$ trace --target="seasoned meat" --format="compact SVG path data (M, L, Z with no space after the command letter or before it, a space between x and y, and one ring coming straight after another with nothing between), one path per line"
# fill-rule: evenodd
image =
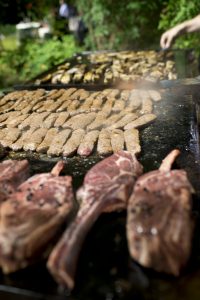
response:
M17 187L29 177L29 165L27 160L23 160L19 161L15 160L6 160L0 163L0 203L8 198L17 188Z
M77 153L82 156L89 156L92 152L95 144L97 140L99 135L99 131L98 130L94 130L87 133L83 138L83 139L80 144L78 148Z
M69 137L71 133L71 129L66 129L61 131L60 131L53 139L47 152L48 155L53 156L57 156L61 155L63 147L63 146Z
M85 176L83 185L78 192L77 196L81 202L80 208L76 217L53 250L48 260L48 268L57 282L68 287L68 288L73 289L74 285L74 277L79 254L86 235L100 215L104 212L110 212L126 208L128 199L131 193L135 181L138 176L142 174L142 167L133 155L125 151L122 151L111 156L96 164Z
M36 129L32 134L29 141L27 138L24 142L23 147L23 148L26 152L28 150L33 151L37 150L36 149L43 140L48 130L47 128L38 128L40 129Z
M54 126L54 124L56 120L59 115L58 113L50 113L41 125L41 127L48 128L48 129Z
M142 114L151 114L153 110L153 105L152 101L148 98L147 98L143 100L142 101L142 106L140 112Z
M36 129L37 128L32 128L28 130L24 132L23 132L19 139L12 144L8 146L12 149L12 150L17 151L22 149L26 142L32 141L31 140L32 136L34 132Z
M24 115L20 115L16 117L14 117L11 121L10 119L8 123L7 121L7 127L16 127L30 115L28 114L22 114Z
M69 113L67 112L60 112L58 115L58 116L54 124L54 127L60 127L66 122L69 117Z
M103 126L106 120L107 114L107 113L101 111L97 113L96 116L96 117L93 122L92 122L87 126L87 130L94 130L101 129Z
M63 156L65 157L70 156L76 152L81 142L82 141L85 134L85 133L84 129L78 129L73 131L71 136L67 141L63 147L62 152Z
M36 99L34 99L27 104L27 102L25 106L24 104L24 107L21 109L20 110L22 114L26 114L36 110L39 104L39 108L43 103L43 97Z
M130 95L130 91L128 90L123 90L120 95L120 99L125 100L123 101L127 101L128 100Z
M42 153L46 153L50 146L50 143L51 145L53 139L55 138L58 133L58 129L56 128L52 128L48 130L43 140L38 146L36 150L38 152Z
M162 99L161 95L158 91L154 90L148 90L148 92L152 100L156 102L161 100Z
M123 110L125 106L125 101L123 100L117 99L115 102L113 108L112 106L112 111L117 112L119 112Z
M107 118L103 125L105 127L109 127L114 124L115 124L115 122L119 121L126 113L123 111L120 112L116 114L113 114L108 117Z
M125 130L134 128L138 128L147 124L150 123L156 119L156 115L152 114L147 114L143 115L137 119L129 123L125 126L124 127Z
M124 131L124 136L126 148L130 153L135 154L139 154L141 151L141 149L139 137L139 131L136 129L132 128Z
M111 139L110 135L110 131L106 129L102 129L100 132L97 145L97 152L101 155L106 155L112 153Z
M118 129L113 129L115 130L112 130L110 134L111 140L112 151L114 152L114 153L124 149L124 134L122 130Z
M188 180L185 170L170 170L172 164L179 153L179 150L174 150L165 158L159 170L154 171L147 173L139 178L135 185L134 190L128 202L127 235L130 256L142 265L160 272L164 272L175 275L179 275L181 269L185 266L190 254L193 229L193 223L191 219L191 194L193 190Z
M76 113L76 109L80 106L80 101L75 99L75 100L72 101L67 108L67 110L70 114L71 115L75 114Z
M110 126L110 129L123 128L124 126L138 118L138 115L135 113L128 113L126 114L118 121Z
M4 147L10 147L21 135L21 131L17 128L6 128L5 130L6 134L2 139L1 137L0 144Z
M83 101L81 105L77 110L77 112L80 113L86 112L91 110L91 106L92 106L94 100L99 93L100 92L96 92L92 93L88 98L86 98L84 102Z
M92 112L91 113L83 114L79 114L68 119L66 123L64 123L62 127L65 128L71 128L75 130L81 128L83 129L84 128L88 125L95 119L96 115L96 113Z
M6 115L6 119L0 123L0 128L3 128L4 127L16 117L17 117L22 114L19 112L13 111L15 112L11 112L4 114Z
M61 226L66 220L67 216L72 209L73 203L72 178L69 176L58 176L63 167L63 162L59 161L50 173L38 174L30 178L19 186L16 192L14 193L2 204L0 214L0 265L4 273L10 273L27 266L40 256L43 256L49 244L58 232Z
M28 129L29 128L30 128L32 120L33 120L38 117L38 113L34 113L30 114L23 122L22 120L22 123L18 125L19 129L24 130Z

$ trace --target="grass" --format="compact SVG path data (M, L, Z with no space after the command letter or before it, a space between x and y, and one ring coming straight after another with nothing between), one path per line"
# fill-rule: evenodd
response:
M2 40L2 46L4 50L16 50L18 46L17 47L17 42L16 35L12 34L12 35L5 36Z

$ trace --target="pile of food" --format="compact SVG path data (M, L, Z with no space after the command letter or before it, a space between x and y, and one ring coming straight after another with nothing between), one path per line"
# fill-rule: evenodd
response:
M107 52L90 54L87 56L79 56L75 62L67 62L60 65L51 72L49 72L35 81L36 85L49 83L53 84L86 83L116 83L120 81L132 81L137 82L143 80L149 80L154 81L166 79L177 79L177 73L175 67L175 62L171 52L166 53L153 51L124 51L120 52Z
M70 88L64 89L47 91L43 89L39 89L31 91L24 90L11 92L0 99L0 143L2 147L8 148L14 151L35 151L39 153L44 153L50 156L62 156L66 157L74 155L88 156L93 153L97 153L101 155L106 155L121 150L128 150L135 154L141 151L138 129L155 120L156 116L153 112L154 103L161 100L162 97L160 93L154 90L129 90L107 89L97 92L93 92L82 89Z
M66 221L75 206L72 184L72 178L68 176L60 176L64 163L60 160L50 173L37 174L29 178L29 166L26 160L20 161L8 160L0 163L1 176L0 181L0 266L3 272L7 274L25 268L42 257L48 257L47 267L57 282L71 289L73 288L75 283L74 278L79 254L86 235L101 214L127 209L127 237L130 255L143 266L159 271L179 276L180 271L186 264L190 254L193 229L193 223L191 219L191 198L192 188L187 178L186 172L182 170L171 170L171 166L179 154L179 150L173 150L163 161L159 170L142 175L143 168L134 155L127 151L120 151L104 159L89 170L85 177L82 185L75 195L80 204L77 214L70 223L66 226ZM64 224L66 228L64 233L55 245L55 243Z

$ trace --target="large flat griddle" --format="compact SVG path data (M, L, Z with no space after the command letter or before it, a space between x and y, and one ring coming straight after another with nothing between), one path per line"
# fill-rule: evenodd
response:
M155 111L158 116L157 120L149 126L142 129L141 136L142 152L139 159L144 166L145 172L157 168L167 153L175 148L181 149L181 155L177 160L175 167L185 169L196 191L194 198L194 216L197 222L193 253L187 268L179 278L175 278L144 269L132 260L128 254L125 230L126 212L105 214L98 220L88 235L81 252L76 278L76 285L74 290L71 294L66 290L60 290L47 271L43 262L11 275L7 276L0 273L0 299L6 300L43 299L57 300L68 299L79 300L86 299L90 300L97 299L115 300L140 299L154 300L162 299L171 300L180 299L195 300L200 299L200 261L199 257L200 249L200 229L198 216L200 207L200 173L198 115L199 109L197 88L193 94L192 89L179 88L167 89L164 94L164 100L156 104ZM85 159L77 157L66 159L65 174L73 174L75 190L81 183L84 175L89 168L103 158L95 155ZM21 157L28 157L32 168L32 173L50 170L57 159L35 156L30 153L20 153ZM10 153L7 157L14 155Z

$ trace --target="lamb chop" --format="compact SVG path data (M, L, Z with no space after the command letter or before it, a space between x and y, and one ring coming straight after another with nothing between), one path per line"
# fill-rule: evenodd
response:
M179 154L179 150L173 150L163 161L159 169L145 174L138 179L135 185L133 193L129 200L128 206L127 233L128 243L130 255L143 266L148 267L160 272L163 272L177 276L182 268L186 263L190 254L191 246L191 242L193 231L193 223L191 217L191 195L193 189L184 170L170 170L174 161Z
M50 173L38 174L30 178L19 186L16 192L9 197L9 199L2 204L0 212L0 265L2 268L4 273L10 273L25 267L33 262L42 253L44 256L50 241L56 236L67 216L72 209L73 201L72 180L70 176L59 176L59 174L63 168L64 164L62 161L59 161Z
M125 209L127 205L127 201L132 191L136 178L142 174L142 167L135 157L128 152L124 151L120 151L96 164L85 176L83 186L78 190L77 195L78 199L81 200L80 208L76 217L64 234L61 239L55 247L50 255L48 262L48 267L57 282L67 286L69 289L73 289L74 285L74 277L79 253L85 237L92 226L99 216L104 212L110 212Z
M19 161L15 160L6 160L1 163L0 164L0 203L10 196L11 193L15 192L15 191L20 184L26 180L29 176L29 165L27 160L23 160Z

